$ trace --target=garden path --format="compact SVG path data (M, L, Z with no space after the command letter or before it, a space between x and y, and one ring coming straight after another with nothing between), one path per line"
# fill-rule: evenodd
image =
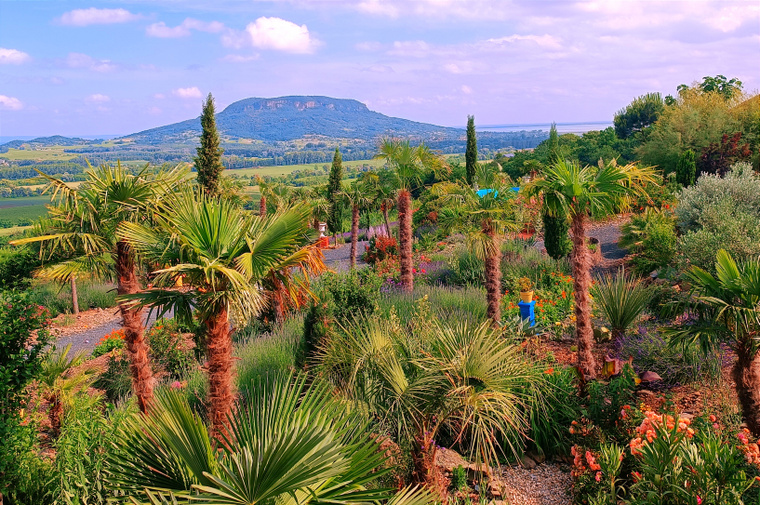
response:
M70 343L72 347L71 352L77 352L81 351L90 352L104 335L121 328L121 321L115 309L106 309L114 315L107 321L70 331L63 329L62 334L57 340L56 345L60 350ZM595 273L600 273L614 271L618 268L626 254L625 250L618 247L617 243L620 237L620 226L625 219L616 219L595 226L589 231L589 236L597 238L600 244L603 260L601 264L594 268ZM331 269L338 272L344 272L349 270L350 244L345 244L335 249L324 249L325 264ZM155 321L156 312L149 315L146 310L145 318L147 327ZM368 241L360 241L357 249L360 257ZM359 256L357 260L357 266L361 267L366 265ZM371 227L370 234L379 232L381 227ZM543 250L543 240L538 240L535 246ZM350 234L344 234L343 238L350 238ZM361 234L367 230L360 230Z

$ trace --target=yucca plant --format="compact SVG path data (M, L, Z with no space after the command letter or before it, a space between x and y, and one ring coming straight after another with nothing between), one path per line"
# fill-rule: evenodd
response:
M247 400L238 404L234 415L229 418L229 430L216 451L209 429L200 417L192 411L185 397L170 390L157 396L156 406L150 416L135 415L118 434L116 450L110 461L108 480L113 492L132 497L132 503L141 503L138 498L153 504L177 503L299 505L309 503L355 504L391 500L391 503L420 505L431 501L428 493L406 489L393 501L393 491L375 486L376 481L388 471L383 469L384 457L377 443L373 441L362 417L334 399L326 385L308 381L305 375L280 375L251 384Z
M316 358L320 372L334 384L345 398L371 413L397 442L411 445L416 480L439 490L442 484L438 468L434 465L437 443L444 432L452 434L471 458L481 463L492 464L502 452L502 441L508 445L522 438L529 429L528 415L532 407L546 391L546 381L536 367L521 355L519 346L513 346L487 321L477 325L465 322L445 326L431 314L424 297L418 304L416 316L407 324L402 324L395 316L366 318L351 324L340 338L331 339ZM520 448L515 445L511 451L518 452Z
M607 275L597 279L597 283L591 287L591 291L595 303L610 324L613 338L623 337L628 328L636 321L647 306L653 290L643 284L641 279L636 277L626 278L625 272L622 268L617 275Z

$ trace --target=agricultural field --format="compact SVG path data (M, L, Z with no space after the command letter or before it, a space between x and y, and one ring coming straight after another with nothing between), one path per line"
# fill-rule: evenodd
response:
M68 161L78 156L78 154L72 153L65 153L64 149L72 146L52 146L48 147L42 147L35 149L20 149L10 148L6 153L0 153L0 157L5 158L11 161L24 161L28 160L41 161Z
M45 207L50 201L49 196L39 196L16 198L0 198L0 227L7 228L18 226L20 225L25 226L30 224L39 217L43 215L47 212Z

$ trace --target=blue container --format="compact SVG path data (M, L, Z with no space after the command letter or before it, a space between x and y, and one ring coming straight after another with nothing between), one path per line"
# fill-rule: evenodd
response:
M521 300L518 304L521 316L523 321L528 320L530 327L534 327L536 323L535 318L535 300L527 303L522 301Z

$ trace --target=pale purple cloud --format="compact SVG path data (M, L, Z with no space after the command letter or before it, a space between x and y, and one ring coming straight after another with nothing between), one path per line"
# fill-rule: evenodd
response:
M63 25L81 27L92 25L105 24L114 24L125 23L138 20L143 17L138 14L134 14L123 8L112 9L108 8L89 8L85 9L77 9L64 13L57 21Z
M186 18L179 26L172 27L167 26L164 22L160 22L149 25L146 29L146 34L151 37L164 38L177 38L190 36L193 30L210 33L219 33L224 31L225 27L223 23L216 21L207 22L191 18Z
M18 65L27 62L30 58L29 54L19 50L7 48L0 47L0 64L13 64Z

